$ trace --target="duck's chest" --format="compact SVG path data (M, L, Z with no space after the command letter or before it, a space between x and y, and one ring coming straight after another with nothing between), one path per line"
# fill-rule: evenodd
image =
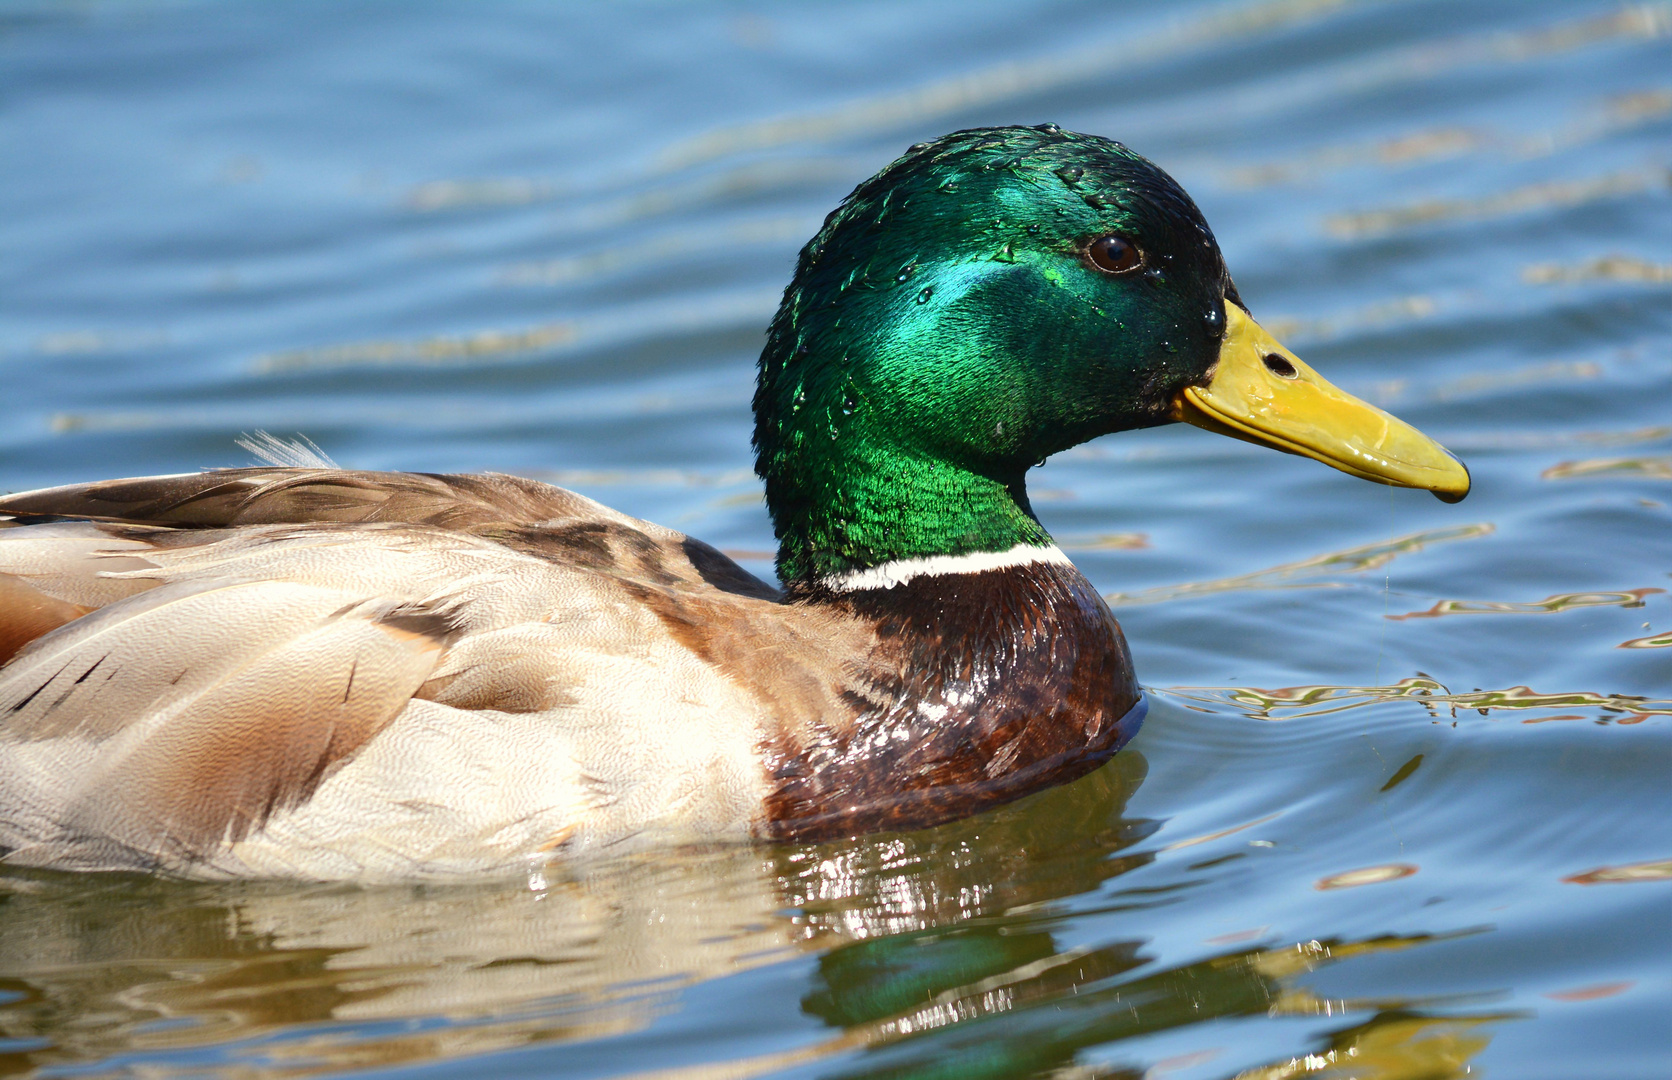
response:
M876 644L868 657L845 672L842 697L852 716L849 724L768 748L772 793L767 800L765 833L781 839L817 839L870 831L913 829L960 817L1084 775L1105 761L1135 733L1142 716L1141 696L1120 627L1094 589L1071 565L1043 563L980 572L925 575L888 588L858 590L824 599L875 625Z

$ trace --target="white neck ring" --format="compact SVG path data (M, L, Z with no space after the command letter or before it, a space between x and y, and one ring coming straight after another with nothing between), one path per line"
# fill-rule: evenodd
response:
M828 575L818 580L821 585L835 593L895 588L919 577L978 573L1041 564L1072 566L1071 560L1054 544L1043 546L1019 544L1007 551L935 556L895 560L869 568Z

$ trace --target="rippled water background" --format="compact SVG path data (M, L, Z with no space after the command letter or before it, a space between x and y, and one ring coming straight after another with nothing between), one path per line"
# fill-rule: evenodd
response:
M1672 1075L1672 568L1667 557L1672 456L1672 4L1577 0L738 4L7 2L0 3L0 489L243 463L242 432L305 433L350 467L518 471L713 540L767 574L771 534L747 450L753 360L797 249L842 194L913 141L976 124L1047 121L1120 138L1172 171L1201 203L1256 314L1327 375L1433 433L1469 460L1476 493L1456 507L1182 427L1118 435L1058 456L1033 477L1034 505L1121 616L1154 707L1133 747L1085 781L940 830L835 844L667 853L473 887L201 886L134 878L0 877L0 1075L269 1077L369 1070L401 1076L1404 1078Z

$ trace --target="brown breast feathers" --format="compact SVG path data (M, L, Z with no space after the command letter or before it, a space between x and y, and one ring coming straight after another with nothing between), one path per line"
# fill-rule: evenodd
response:
M845 697L857 716L852 726L810 742L788 740L767 748L777 790L768 799L765 834L778 839L814 840L871 831L912 829L950 820L1083 775L1102 764L1134 734L1141 719L1140 694L1120 627L1090 583L1072 567L1039 564L974 574L924 576L890 589L808 595L802 602L842 610L876 628L876 647L870 662L850 671Z

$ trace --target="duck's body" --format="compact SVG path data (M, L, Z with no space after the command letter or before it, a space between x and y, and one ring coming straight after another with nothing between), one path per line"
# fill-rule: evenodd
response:
M1102 432L1181 419L1323 459L1362 476L1459 495L1468 485L1422 436L1324 384L1244 315L1201 216L1169 178L1120 146L1048 127L959 133L912 152L851 195L807 248L763 354L755 441L779 540L780 593L706 545L553 487L505 476L454 477L301 467L245 469L58 488L0 500L0 854L6 864L238 877L379 878L483 873L631 839L814 838L944 821L1089 772L1135 732L1143 705L1118 624L1030 512L1022 476L1037 459Z
M44 514L84 519L0 530L0 576L7 611L30 611L32 646L0 670L0 706L8 709L0 781L7 800L0 836L10 864L167 870L213 876L393 877L525 867L530 856L635 838L814 837L939 821L1090 770L1133 733L1138 696L1118 628L1094 590L1055 549L1034 549L987 569L919 574L894 587L860 587L793 604L709 546L554 487L506 476L451 477L305 469L244 469L58 489L9 497L5 506L25 522Z

